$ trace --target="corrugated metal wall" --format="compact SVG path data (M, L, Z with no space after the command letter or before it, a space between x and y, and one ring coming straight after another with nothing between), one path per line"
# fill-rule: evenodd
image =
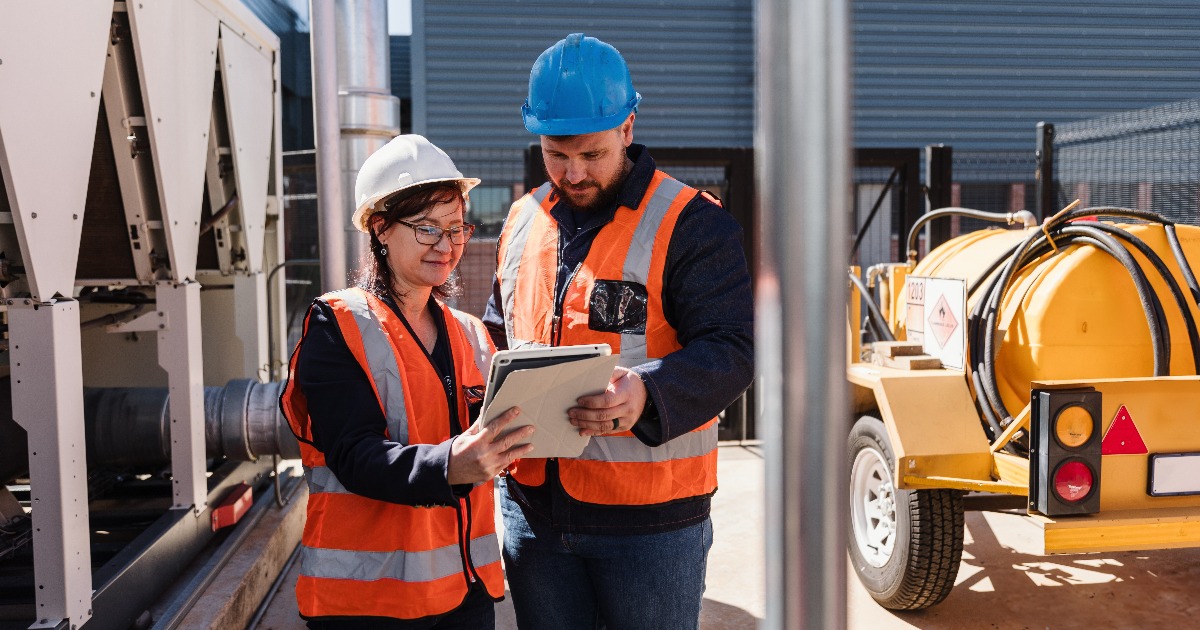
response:
M1192 98L1200 94L1200 6L1193 0L1027 0L939 2L912 0L853 0L855 146L919 146L931 143L952 144L955 153L981 151L1032 151L1037 120L1061 123Z
M543 50L571 32L585 32L617 47L630 65L635 86L643 96L635 130L635 140L652 145L742 147L752 145L754 58L752 0L666 0L650 3L633 0L594 0L584 3L538 0L517 2L413 0L413 83L414 129L445 148L522 148L533 140L521 123L520 108L526 95L530 66Z

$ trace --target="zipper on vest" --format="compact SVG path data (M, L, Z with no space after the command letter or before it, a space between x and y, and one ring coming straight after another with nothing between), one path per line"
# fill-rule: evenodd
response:
M556 295L554 313L552 319L552 336L551 345L556 346L560 345L561 341L561 323L565 298L570 285L582 266L581 260L567 277L565 285L561 294Z
M477 580L481 582L484 581L478 573L471 556L470 541L470 533L473 528L473 511L471 507L469 494L465 499L467 508L466 512L468 539L468 543L466 548L468 563L470 570L473 575L472 582Z
M471 569L469 554L469 532L466 528L464 510L463 506L465 500L469 511L469 498L461 500L456 504L456 519L458 527L460 550L460 558L462 562L463 572L469 583L474 583L476 580Z

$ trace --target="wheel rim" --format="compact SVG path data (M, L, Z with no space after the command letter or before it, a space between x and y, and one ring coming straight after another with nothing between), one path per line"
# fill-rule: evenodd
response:
M852 532L854 541L861 555L872 566L878 568L887 563L894 551L896 535L896 516L895 493L890 473L880 452L869 447L858 452L852 466L851 476Z

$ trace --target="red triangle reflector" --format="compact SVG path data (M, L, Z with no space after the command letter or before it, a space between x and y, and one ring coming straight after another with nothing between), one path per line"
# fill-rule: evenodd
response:
M1112 423L1102 439L1102 455L1131 454L1146 454L1148 450L1133 420L1126 407L1121 405Z

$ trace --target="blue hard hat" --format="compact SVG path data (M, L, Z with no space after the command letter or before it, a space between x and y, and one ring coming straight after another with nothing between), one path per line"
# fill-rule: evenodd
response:
M534 134L560 136L585 134L617 128L635 110L642 96L634 90L628 67L618 51L613 47L593 37L586 37L581 33L574 33L556 43L541 54L534 64L530 74L528 97L521 110L527 130Z

